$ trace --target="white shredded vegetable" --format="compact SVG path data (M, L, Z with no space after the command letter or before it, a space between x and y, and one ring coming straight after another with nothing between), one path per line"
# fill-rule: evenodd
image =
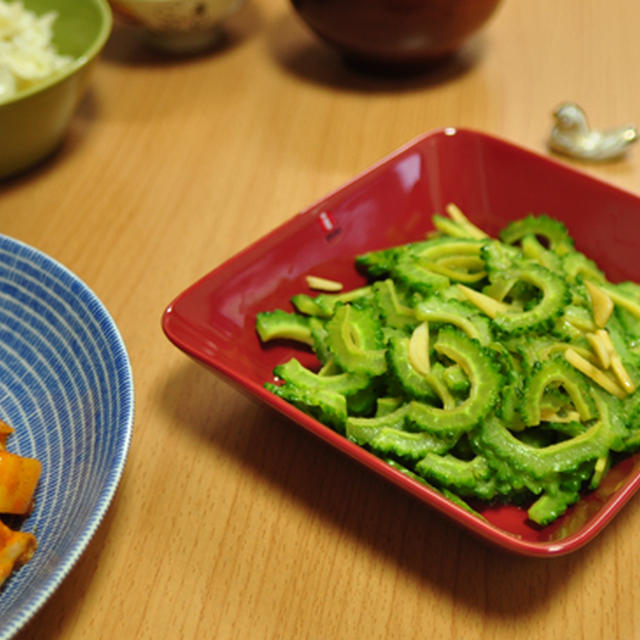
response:
M52 42L54 22L58 15L53 11L39 16L25 8L21 1L11 2L0 0L0 103L7 100L19 92L44 80L65 67L72 61L72 57L60 55L56 50Z

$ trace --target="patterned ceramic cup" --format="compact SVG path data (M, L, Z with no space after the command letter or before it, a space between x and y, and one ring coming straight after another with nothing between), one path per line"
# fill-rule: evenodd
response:
M240 7L244 0L112 0L112 5L117 12L144 28L150 42L155 46L163 50L174 53L191 53L201 51L214 45L220 38L222 21Z

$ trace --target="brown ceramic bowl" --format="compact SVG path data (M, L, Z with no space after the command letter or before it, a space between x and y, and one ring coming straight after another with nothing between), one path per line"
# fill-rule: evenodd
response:
M494 12L501 0L291 0L293 7L310 28L322 39L334 47L347 58L359 62L397 65L433 62L458 50L467 39L481 28Z

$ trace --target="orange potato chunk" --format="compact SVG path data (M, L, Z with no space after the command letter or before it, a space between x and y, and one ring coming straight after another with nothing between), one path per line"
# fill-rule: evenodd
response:
M37 544L35 536L30 533L14 531L0 521L0 584L5 581L15 568L28 562L34 554Z
M32 506L35 489L41 474L41 464L39 460L20 456L6 451L0 451L0 513L24 515L29 513Z

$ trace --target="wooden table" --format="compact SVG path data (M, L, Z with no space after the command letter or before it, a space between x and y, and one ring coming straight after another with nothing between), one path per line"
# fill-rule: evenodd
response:
M133 441L122 483L102 525L70 575L21 634L20 638L251 639L497 638L564 639L640 637L640 505L636 497L598 538L578 553L554 560L524 559L491 548L284 419L250 401L173 347L160 330L161 313L176 294L246 245L415 136L441 126L466 126L493 133L545 154L552 110L561 100L575 100L587 110L594 127L640 120L640 90L638 86L640 6L627 0L506 1L481 37L455 62L429 74L407 78L373 78L350 71L304 27L284 0L251 0L229 23L226 44L208 55L176 60L153 54L129 27L117 23L61 151L38 169L0 185L0 230L51 254L86 281L113 314L130 352L136 385L136 417ZM619 186L637 191L640 183L640 149L632 149L625 160L582 168Z

